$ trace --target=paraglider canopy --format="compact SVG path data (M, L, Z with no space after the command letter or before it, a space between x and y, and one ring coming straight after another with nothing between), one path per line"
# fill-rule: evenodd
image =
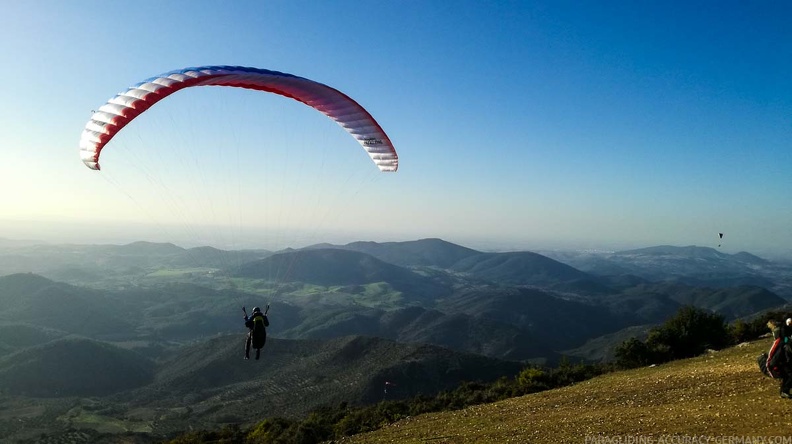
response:
M356 139L381 171L396 171L398 167L398 156L389 138L367 110L343 93L329 86L308 79L285 73L256 68L233 66L203 66L172 71L136 84L114 97L92 114L82 133L80 141L80 152L82 160L89 168L98 170L100 153L107 143L125 126L160 100L182 89L197 86L226 86L243 88L278 94L301 102L321 112L335 121Z

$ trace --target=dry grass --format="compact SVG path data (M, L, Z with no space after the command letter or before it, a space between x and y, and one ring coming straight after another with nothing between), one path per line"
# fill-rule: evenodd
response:
M756 357L770 346L769 340L762 340L699 357L658 366L608 374L572 386L457 411L422 415L404 420L374 432L345 439L345 443L556 443L730 442L721 437L785 437L781 442L792 443L792 400L781 399L778 394L779 382L763 377L756 365Z

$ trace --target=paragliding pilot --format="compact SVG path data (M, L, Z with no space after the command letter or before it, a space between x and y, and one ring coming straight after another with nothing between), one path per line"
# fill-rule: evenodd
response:
M770 320L767 324L773 335L774 340L769 351L760 355L757 361L762 372L767 376L781 380L780 385L780 396L783 398L792 399L792 367L790 362L792 350L789 343L787 343L783 328L780 323L774 320Z
M242 307L244 315L245 325L249 330L245 344L245 355L244 359L249 359L251 346L256 350L256 354L255 358L257 361L260 357L261 348L265 345L266 339L266 329L269 325L267 314L269 308L268 304L263 314L259 307L254 307L251 315L248 315L244 306Z

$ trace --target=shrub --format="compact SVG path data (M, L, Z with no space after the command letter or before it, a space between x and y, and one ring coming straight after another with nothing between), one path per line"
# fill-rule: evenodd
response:
M295 421L282 418L269 418L259 423L248 433L246 442L250 444L265 444L281 442L280 440L295 423Z
M650 365L652 361L651 353L648 346L642 341L636 338L630 338L615 348L615 355L616 365L622 368L635 368Z
M523 393L533 393L549 389L550 385L550 378L548 374L540 368L534 367L527 367L520 372L517 377L516 380L519 390Z
M684 306L675 315L660 326L651 329L645 343L633 337L619 345L616 350L616 357L617 365L624 368L631 368L670 361L699 355L708 349L721 349L734 343L734 330L729 327L722 316L708 311L691 306Z
M731 343L731 336L724 318L720 315L691 306L683 306L676 315L664 323L658 330L659 334L646 340L652 349L652 339L658 341L658 345L665 345L670 348L673 360L699 355L708 349L721 349Z

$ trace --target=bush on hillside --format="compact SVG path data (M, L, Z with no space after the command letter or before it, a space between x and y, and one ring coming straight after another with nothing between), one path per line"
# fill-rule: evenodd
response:
M747 322L739 319L733 322L730 329L733 343L739 343L755 339L755 336L752 338L751 325Z
M709 349L721 349L731 344L731 336L725 320L721 315L688 305L683 307L670 319L647 338L647 345L652 349L663 347L668 347L671 359L679 359L697 356Z
M520 390L525 393L533 393L549 389L551 383L549 375L543 369L536 367L527 367L520 372L517 377L517 385Z
M651 351L645 342L633 337L625 341L616 347L614 355L618 365L623 368L636 368L653 364L653 357Z
M616 362L619 367L626 368L633 368L653 364L657 364L700 355L708 349L721 349L734 344L735 336L735 330L727 324L722 316L693 306L684 306L675 315L660 326L651 329L645 342L633 338L624 342L618 346L615 352Z

